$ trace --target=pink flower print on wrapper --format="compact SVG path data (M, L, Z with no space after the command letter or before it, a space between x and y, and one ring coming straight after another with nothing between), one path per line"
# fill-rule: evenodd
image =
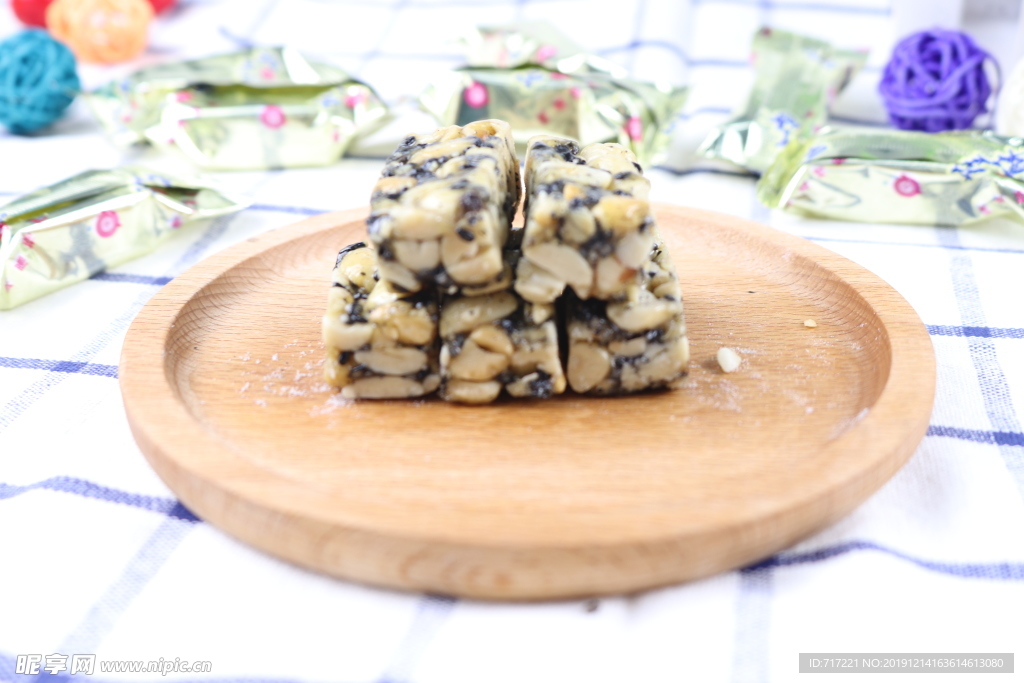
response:
M34 248L35 244L34 238L31 233L26 232L22 232L21 235L23 245L28 248Z
M547 114L547 113L543 111L539 113L537 117L539 121L543 124L547 124L550 120Z
M182 223L182 219L180 215L176 214L170 218L169 224L172 229L177 229L181 227Z
M824 168L820 166L816 166L812 168L812 172L815 176L819 177L824 177L825 173L826 173Z
M265 80L271 80L275 77L275 73L274 69L269 66L264 66L260 72L261 78Z
M574 99L578 99L581 97L582 91L579 86L573 86L570 90L570 94Z
M108 238L114 234L121 225L118 215L115 211L102 211L99 215L96 221L96 232L102 238Z
M921 193L921 189L919 183L915 180L906 175L902 175L894 181L894 188L897 193L904 197L912 197Z
M27 267L28 263L27 259L24 256L20 255L15 258L14 265L16 269L23 271Z
M6 290L9 291L15 286L9 281L5 281L4 285Z
M286 122L287 118L282 108L276 105L268 105L263 108L260 117L261 122L270 129L277 129L283 126Z
M1016 191L1015 195L1015 199L1018 204L1024 205L1024 192L1020 191Z
M624 126L625 131L632 141L637 141L642 139L643 127L641 120L638 116L631 116Z
M175 94L175 98L177 102L182 103L190 102L193 98L193 93L184 89L183 91L179 91Z
M562 98L558 98L552 103L555 109L560 111L565 108L565 102Z
M345 106L350 109L353 109L367 100L367 93L362 91L352 94L346 95L344 102Z
M558 50L555 46L549 45L543 45L536 51L536 59L542 63L552 58L557 54Z
M471 85L466 88L463 95L464 102L471 108L481 108L487 105L489 101L489 93L487 88L484 84L474 81Z

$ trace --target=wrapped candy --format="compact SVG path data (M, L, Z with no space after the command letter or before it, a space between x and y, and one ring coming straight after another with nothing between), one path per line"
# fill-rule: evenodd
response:
M443 125L464 125L475 120L497 118L511 123L518 153L525 152L526 142L535 135L547 134L571 138L585 145L596 142L617 142L629 148L643 164L654 163L664 154L670 142L669 130L686 99L688 88L630 80L622 67L580 50L547 24L530 24L480 29L466 42L469 66L452 71L428 87L420 97L420 105Z
M0 310L7 310L59 289L86 279L108 268L150 252L188 222L222 215L243 209L247 203L202 184L128 168L124 169L88 171L21 197L0 208Z
M998 216L1024 220L1024 139L1003 137L988 131L930 133L869 128L827 128L809 139L791 143L778 157L762 177L757 188L758 197L765 205L805 215L851 221L937 225L962 225Z
M626 70L618 64L599 56L588 53L548 22L539 21L535 22L519 22L496 26L483 26L476 28L462 39L468 67L513 68L530 65L540 66L564 73L599 72L622 78L627 75Z
M762 28L753 38L752 57L756 71L755 82L743 106L728 122L714 128L697 151L709 158L726 160L756 172L764 171L776 156L791 140L806 136L824 124L827 118L827 108L865 63L867 53L838 50L823 41L774 29Z
M255 169L323 165L336 162L355 140L376 130L387 120L388 110L374 90L336 67L309 60L292 48L253 48L240 52L147 68L93 91L87 97L97 117L114 140L122 144L145 143L176 147L198 165L212 169Z

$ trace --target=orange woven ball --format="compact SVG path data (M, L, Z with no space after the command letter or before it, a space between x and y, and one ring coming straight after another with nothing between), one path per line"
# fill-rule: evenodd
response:
M66 44L80 61L107 63L126 61L140 54L146 47L149 24L153 16L153 6L146 0L54 0L47 9L46 19L49 30L56 39Z

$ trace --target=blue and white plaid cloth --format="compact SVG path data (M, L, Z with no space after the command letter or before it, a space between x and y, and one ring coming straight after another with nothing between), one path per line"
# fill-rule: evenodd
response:
M894 40L894 12L888 0L623 0L600 5L589 0L183 0L154 27L150 51L133 65L81 68L85 86L94 86L144 64L221 52L243 45L289 43L353 71L401 106L436 72L461 61L450 39L474 24L523 19L550 19L578 42L627 66L638 78L688 81L693 87L668 166L650 171L654 199L742 215L818 242L874 271L901 291L928 325L938 358L938 391L932 424L918 452L893 479L856 511L829 529L764 563L694 583L630 596L528 605L491 604L378 590L314 575L252 550L202 522L178 503L145 462L128 431L116 380L119 349L130 321L158 288L199 260L240 240L320 212L365 205L381 160L347 159L330 168L218 175L228 188L257 193L259 203L242 213L182 233L156 253L0 316L0 681L40 680L339 681L354 683L440 683L684 681L748 683L797 680L798 652L1024 652L1024 373L1024 227L993 221L964 230L815 221L769 212L754 199L754 179L697 161L692 152L711 125L722 121L748 90L752 75L747 63L750 35L762 24L815 34L844 46L872 48L870 65L839 104L843 118L880 123L885 120L873 88ZM122 152L109 145L80 103L51 133L27 138L0 133L0 201L93 167L140 163L171 171L182 161L145 151ZM71 656L93 654L102 662L172 660L211 662L211 673L140 674L100 672L70 676ZM53 666L36 677L15 674L32 654ZM0 8L0 38L18 29L14 18ZM411 113L403 124L412 129L434 125Z

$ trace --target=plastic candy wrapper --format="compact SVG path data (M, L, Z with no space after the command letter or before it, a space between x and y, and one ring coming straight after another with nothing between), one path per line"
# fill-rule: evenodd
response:
M443 125L464 125L476 120L495 118L505 120L512 125L518 154L525 153L526 142L535 135L546 134L575 139L582 145L598 142L617 142L631 149L642 163L655 163L669 147L671 127L685 101L688 88L631 80L623 68L607 60L581 51L547 24L530 24L480 29L466 41L469 66L457 69L432 84L420 97L420 105Z
M778 157L759 182L756 193L765 205L805 215L851 221L957 226L999 216L1024 220L1024 139L998 136L990 131L931 133L865 128L827 128L808 140L792 142Z
M121 144L144 143L176 147L197 164L208 169L257 169L324 165L336 162L355 140L371 133L387 121L388 109L370 86L354 79L337 67L309 60L292 48L252 48L245 51L143 69L124 79L107 84L87 95L93 110L109 134Z
M753 37L752 60L756 71L754 85L744 105L728 122L714 128L697 151L709 158L726 160L756 172L764 171L779 152L793 139L806 136L825 124L830 103L848 84L866 61L867 53L835 49L826 42L778 30L763 28Z
M548 22L517 22L503 25L478 27L462 39L468 67L514 68L529 65L541 66L564 73L600 72L623 77L628 73L623 67L605 58L588 53Z
M188 222L222 215L243 209L248 204L202 184L150 173L140 169L116 169L87 171L48 187L42 188L0 207L0 310L7 310L59 289L86 279L106 269L150 252Z

